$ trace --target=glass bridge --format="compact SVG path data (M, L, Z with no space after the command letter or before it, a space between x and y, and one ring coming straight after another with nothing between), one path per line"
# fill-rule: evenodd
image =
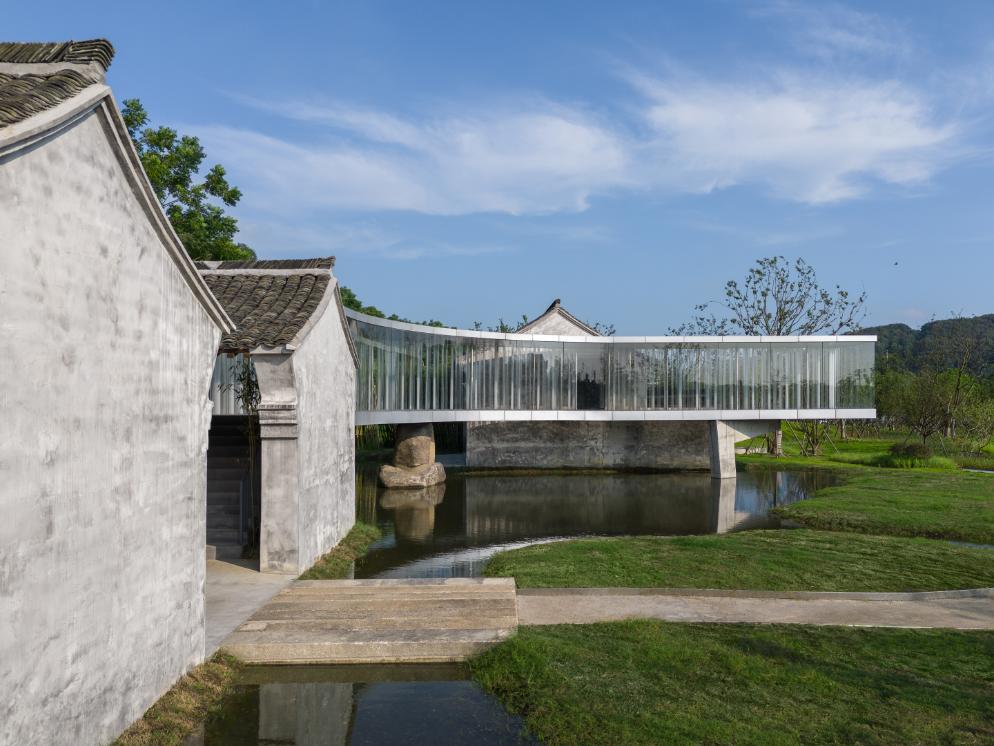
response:
M425 326L383 319L346 310L359 358L356 424L420 422L519 420L750 420L875 418L873 380L875 336L734 337L657 336L653 337L558 336L535 334L508 334Z

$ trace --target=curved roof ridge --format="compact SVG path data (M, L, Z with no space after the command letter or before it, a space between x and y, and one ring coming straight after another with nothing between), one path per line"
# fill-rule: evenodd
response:
M562 307L560 298L556 298L543 314L519 327L514 333L527 333L541 322L552 315L557 314L561 316L571 324L581 330L582 334L589 336L603 336L590 326L579 319Z
M0 62L29 65L36 64L68 63L84 65L97 63L104 71L108 70L115 53L114 48L110 41L101 38L87 40L56 42L0 42Z

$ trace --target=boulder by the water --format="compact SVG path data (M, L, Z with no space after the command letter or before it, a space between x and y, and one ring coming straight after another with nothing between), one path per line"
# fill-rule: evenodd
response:
M387 464L381 465L379 473L379 481L385 488L408 489L423 488L442 483L446 480L445 470L441 463L434 462L429 464L420 465L412 468L399 467Z
M433 425L429 424L403 424L397 425L395 437L395 447L393 463L396 467L411 468L435 464L435 445Z

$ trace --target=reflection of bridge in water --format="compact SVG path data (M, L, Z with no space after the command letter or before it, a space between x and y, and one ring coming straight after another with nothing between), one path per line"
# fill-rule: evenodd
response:
M740 473L737 479L713 480L705 474L683 473L639 474L475 475L452 474L447 484L435 486L429 500L418 491L383 490L361 473L358 492L360 518L381 525L386 535L357 566L357 577L432 577L479 574L487 559L498 550L553 538L590 535L674 535L722 533L747 528L778 527L780 521L767 515L770 508L802 499L834 480L824 472L789 472L759 471Z

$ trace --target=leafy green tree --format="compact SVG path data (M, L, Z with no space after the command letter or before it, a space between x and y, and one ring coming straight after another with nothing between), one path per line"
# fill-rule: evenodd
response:
M237 219L225 213L218 201L228 208L236 205L242 196L240 190L228 183L224 167L217 164L210 167L201 180L200 171L206 155L197 137L180 134L170 127L149 127L149 116L139 99L128 99L123 102L122 114L129 133L136 147L144 169L159 200L174 229L191 257L196 260L255 260L255 254L246 244L236 242Z
M386 318L390 320L411 323L419 323L426 326L439 327L445 328L444 323L435 319L418 322L413 322L396 314L387 315L375 306L369 305L364 305L355 292L346 286L341 286L339 290L343 306L364 314L380 318Z

